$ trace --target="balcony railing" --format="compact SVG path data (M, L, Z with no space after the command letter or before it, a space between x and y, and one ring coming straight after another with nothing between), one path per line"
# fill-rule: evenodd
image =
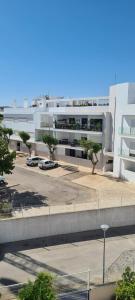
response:
M40 127L43 128L52 128L53 126L53 124L52 123L40 122Z
M97 125L98 126L95 126L81 125L77 123L73 124L67 124L55 123L55 128L58 129L65 129L74 130L78 130L89 131L102 132L102 127Z
M130 158L134 160L135 160L135 150L128 150L130 151L122 150L122 148L119 152L119 156L121 156L125 158L129 158L128 159Z
M119 134L127 136L135 136L135 127L130 127L128 128L122 128L124 129L120 128L119 129Z

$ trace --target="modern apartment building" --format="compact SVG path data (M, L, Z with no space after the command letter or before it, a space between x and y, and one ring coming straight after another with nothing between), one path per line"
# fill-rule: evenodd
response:
M48 153L47 147L42 143L42 136L49 133L58 139L59 143L56 150L56 159L64 160L69 162L86 166L90 166L90 162L85 158L84 151L79 144L79 140L84 139L90 140L102 144L102 150L99 154L99 159L98 168L102 169L104 172L109 171L113 172L114 176L121 177L127 180L135 181L135 84L125 83L116 85L110 87L109 96L101 97L78 98L68 99L60 97L51 98L47 96L34 99L31 106L27 105L26 100L24 107L18 107L6 108L4 111L4 126L13 128L14 133L11 138L11 147L19 151L23 151L26 150L18 134L22 130L27 131L31 137L30 141L36 154L47 155Z

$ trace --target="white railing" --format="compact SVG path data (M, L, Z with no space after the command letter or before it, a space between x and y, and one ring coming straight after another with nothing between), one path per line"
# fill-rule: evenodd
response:
M129 127L127 128L119 128L119 134L124 135L131 136L135 136L135 127Z
M52 128L53 127L53 123L40 122L40 127L43 128Z

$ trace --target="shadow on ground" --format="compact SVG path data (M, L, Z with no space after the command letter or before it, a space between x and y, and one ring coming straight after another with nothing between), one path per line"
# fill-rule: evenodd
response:
M60 167L64 169L73 173L78 172L79 172L78 167L67 165L61 165Z
M62 289L66 287L67 288L71 287L72 285L72 288L76 286L80 287L83 285L86 285L87 275L86 278L79 278L74 275L69 275L63 271L59 270L60 269L55 268L44 262L39 261L23 253L17 252L15 253L7 253L4 258L4 262L5 262L12 265L17 268L22 270L34 276L35 276L40 272L48 272L53 274L57 276L61 276L68 275L68 277L66 278L62 277L58 278L60 277L55 278L55 285ZM4 281L3 284L4 286Z
M14 185L13 187L6 187L0 190L0 202L2 201L6 201L12 203L13 208L21 208L25 207L25 208L29 207L40 206L46 206L47 204L47 197L42 195L41 194L36 192L26 191L20 192L22 191L17 191L17 190Z
M0 280L0 284L4 286L6 286L18 284L19 283L15 280L8 278L1 277Z

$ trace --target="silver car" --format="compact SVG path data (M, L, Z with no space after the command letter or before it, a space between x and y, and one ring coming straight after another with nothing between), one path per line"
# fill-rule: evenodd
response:
M32 157L30 157L26 159L26 165L29 166L38 166L38 164L42 159L43 161L43 158L36 156Z
M50 160L41 160L38 164L39 168L44 170L53 168L58 167L58 163Z
M7 183L4 176L0 176L0 185L5 185Z

